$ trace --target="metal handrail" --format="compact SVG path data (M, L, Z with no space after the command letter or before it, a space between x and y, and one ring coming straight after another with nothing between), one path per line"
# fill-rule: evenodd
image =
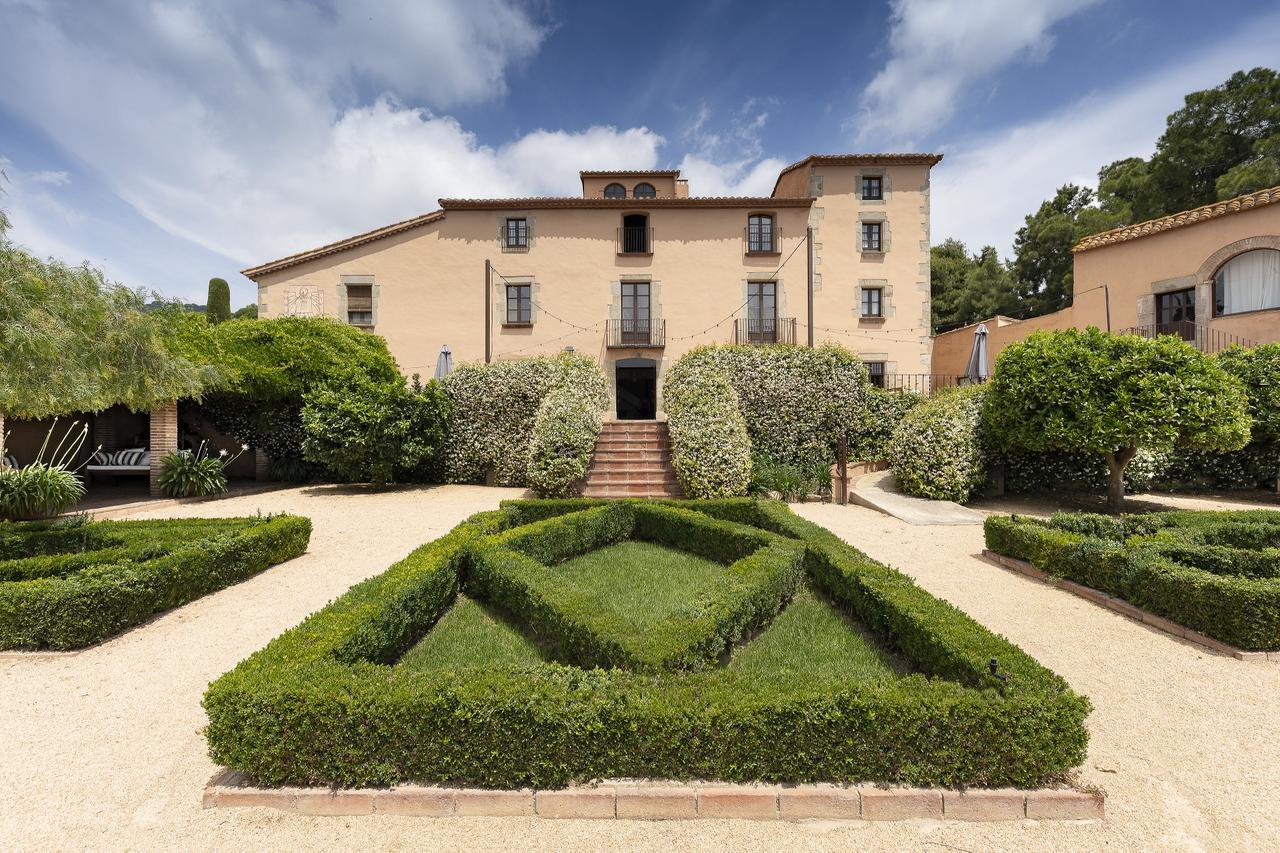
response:
M1197 350L1209 354L1215 353L1234 345L1249 347L1255 346L1256 342L1192 321L1173 321L1135 326L1120 330L1119 334L1137 335L1149 339L1167 335L1177 337L1193 345Z
M735 320L735 334L734 339L737 344L794 344L796 340L796 318L745 318Z
M612 348L656 348L665 346L665 319L612 319L607 321L606 334L606 346Z

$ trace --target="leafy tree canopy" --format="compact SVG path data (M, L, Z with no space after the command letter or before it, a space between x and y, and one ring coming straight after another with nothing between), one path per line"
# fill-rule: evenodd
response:
M1148 339L1133 335L1114 335L1091 327L1086 330L1040 331L1004 349L997 361L984 416L992 440L1006 449L1079 451L1103 454L1111 469L1110 509L1118 511L1123 498L1123 470L1138 449L1167 450L1179 445L1210 450L1232 450L1245 446L1250 436L1250 422L1245 391L1240 381L1222 368L1218 361L1171 335Z
M1273 342L1249 348L1234 346L1220 352L1216 357L1224 369L1242 382L1247 396L1249 413L1252 420L1252 440L1280 442L1280 342Z
M1017 233L1014 244L1015 258L1012 269L1028 314L1038 315L1052 312L1071 304L1073 291L1073 265L1072 246L1085 236L1124 224L1117 216L1096 206L1093 192L1087 188L1068 184L1060 188L1053 198L1043 203L1035 213L1026 217L1025 224Z
M182 313L174 305L147 311L145 294L105 280L101 271L87 264L71 266L56 260L42 260L7 238L8 219L0 212L0 390L0 413L27 419L80 411L98 411L118 403L140 411L167 400L197 396L218 378L216 369L186 357L176 343Z
M235 319L258 319L258 304L249 304L238 309L231 315Z
M931 249L932 312L935 331L945 331L997 315L1021 316L1025 312L1015 280L1007 267L999 258L994 247L986 246L977 254L971 256L961 241L950 239Z

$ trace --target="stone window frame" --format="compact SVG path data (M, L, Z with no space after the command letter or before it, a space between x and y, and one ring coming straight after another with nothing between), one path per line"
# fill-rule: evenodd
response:
M1217 313L1217 302L1215 290L1217 274L1223 266L1238 256L1252 251L1268 249L1280 251L1280 235L1254 235L1228 244L1215 251L1202 263L1195 275L1197 290L1197 319L1201 316L1200 308L1202 293L1208 309L1206 321L1223 317L1232 317L1264 311L1274 311L1278 308L1265 308L1252 311L1221 314Z
M536 223L536 217L529 211L507 211L496 217L498 247L502 253L527 253L535 245ZM506 241L508 224L509 220L522 220L526 222L526 241L524 246L508 246Z
M537 325L540 315L540 283L533 275L510 275L508 276L494 276L491 286L493 290L492 306L494 323L502 330L511 330L528 329ZM507 311L507 285L526 285L530 287L530 322L508 322Z
M375 282L375 276L370 274L343 274L340 278L340 284L338 290L338 317L344 324L366 330L372 330L377 327L379 318L380 286ZM371 322L367 324L350 322L348 306L348 287L353 286L369 286L371 298Z
M885 213L877 211L868 212L864 211L859 213L857 224L857 231L855 237L857 250L861 255L880 256L889 253L891 246L891 230L888 218ZM863 249L863 225L877 222L880 226L880 249Z
M853 315L859 322L874 323L882 323L895 314L893 299L893 288L887 279L860 279L855 289L855 296L852 308ZM862 292L867 289L878 289L881 294L880 302L881 314L877 316L862 315Z
M892 191L890 171L884 168L867 168L857 171L854 192L861 205L873 207L886 205L892 196ZM879 177L881 182L881 199L871 199L863 197L863 179L867 177Z

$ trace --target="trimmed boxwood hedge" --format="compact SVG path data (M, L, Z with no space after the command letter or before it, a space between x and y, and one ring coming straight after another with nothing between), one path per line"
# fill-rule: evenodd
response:
M1259 510L1228 512L1179 511L1120 517L1060 513L1045 522L1023 517L989 517L984 524L987 547L998 553L1028 561L1044 571L1121 598L1179 624L1244 650L1280 650L1280 548L1280 512Z
M200 519L153 521L106 521L83 524L18 523L0 525L0 569L0 649L74 649L98 643L150 617L245 579L277 563L296 557L306 550L311 530L310 520L290 515L265 518Z
M386 785L410 781L491 787L558 786L598 778L635 777L803 782L869 780L907 784L1036 785L1077 766L1086 754L1089 702L1022 651L912 582L774 502L734 499L678 502L629 501L598 511L600 500L507 501L500 510L473 517L340 598L215 681L203 699L210 721L206 734L214 760L266 784ZM532 560L553 561L624 534L629 512L640 535L684 536L684 529L710 529L689 511L733 524L714 529L724 545L702 545L726 559L739 557L735 537L760 538L771 548L802 549L804 571L835 603L865 624L878 642L908 658L915 671L903 677L840 686L791 684L722 668L644 672L625 669L586 669L554 663L456 672L390 666L447 610L461 585L471 590L487 549L520 547Z

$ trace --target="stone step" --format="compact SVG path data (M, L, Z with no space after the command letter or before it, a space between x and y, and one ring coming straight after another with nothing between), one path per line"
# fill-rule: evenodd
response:
M677 484L678 480L672 475L660 471L658 472L630 473L626 472L590 472L586 478L586 485L639 483L650 484Z
M632 442L600 441L594 446L597 453L605 452L616 453L667 453L670 447L669 443L654 441L636 441Z
M587 486L583 491L583 497L606 498L643 497L663 497L678 498L683 496L678 487L653 487L643 484L612 484L605 486Z
M660 449L627 449L623 450L610 448L606 449L597 448L592 458L592 464L617 463L643 463L664 464L670 461L670 455L668 451Z

